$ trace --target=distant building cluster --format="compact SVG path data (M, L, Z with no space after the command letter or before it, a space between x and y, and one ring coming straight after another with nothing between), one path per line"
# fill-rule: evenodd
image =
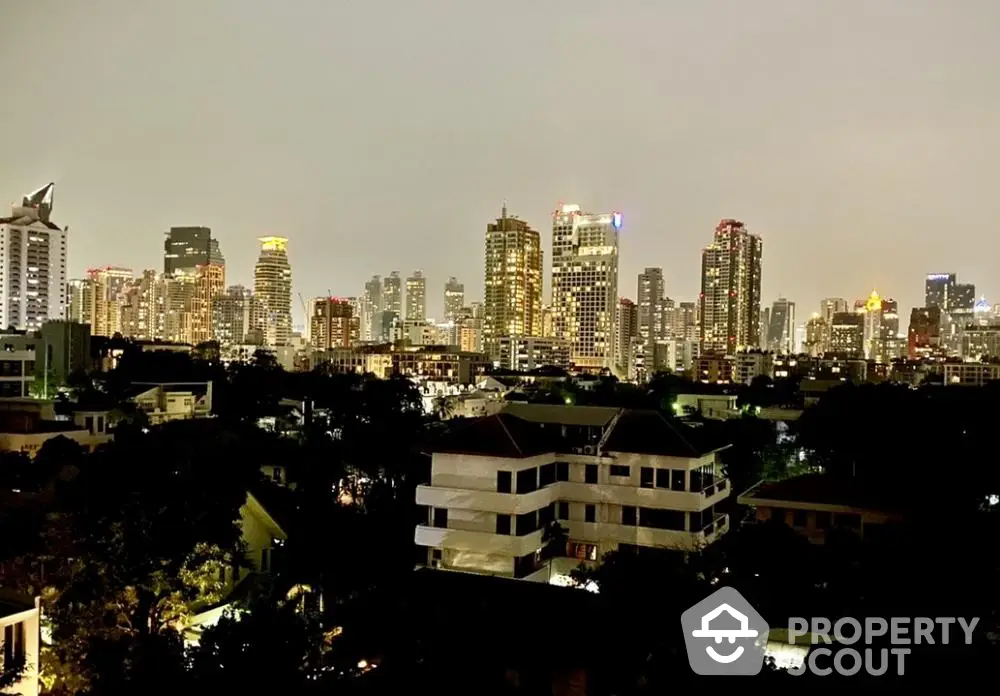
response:
M88 270L83 277L67 279L68 229L52 222L54 184L49 184L25 196L0 223L0 324L21 331L36 332L49 320L63 320L89 326L91 335L196 346L217 341L224 359L241 360L263 348L275 354L286 368L311 368L338 356L329 367L366 364L386 346L401 354L415 348L466 354L484 369L527 371L549 367L643 383L660 371L704 379L704 364L735 366L719 371L719 381L740 380L737 356L750 353L866 361L887 367L900 360L981 362L1000 358L1000 313L976 296L974 284L959 283L955 273L936 273L926 276L924 306L912 308L907 324L901 325L899 303L874 291L852 303L840 297L825 298L817 311L804 318L796 315L796 302L784 296L761 306L763 239L739 219L722 219L702 252L700 293L694 301L671 298L662 267L648 266L638 275L634 298L619 295L619 236L625 220L620 212L588 213L577 204L560 204L552 215L548 302L544 296L545 274L541 234L502 205L500 216L485 226L482 302L468 301L465 284L453 275L443 285L443 312L438 321L428 313L428 279L421 270L373 275L358 295L298 298L306 323L301 333L292 325L293 283L286 236L260 236L252 286L227 285L225 257L211 229L203 226L172 226L165 235L162 271L105 266Z

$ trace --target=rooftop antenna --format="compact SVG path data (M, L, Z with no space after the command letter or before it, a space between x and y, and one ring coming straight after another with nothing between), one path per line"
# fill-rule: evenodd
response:
M506 210L507 208L507 201L505 198L502 203L502 219L505 219L507 216Z

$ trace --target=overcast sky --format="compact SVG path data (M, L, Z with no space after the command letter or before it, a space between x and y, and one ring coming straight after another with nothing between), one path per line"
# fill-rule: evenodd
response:
M692 301L699 290L700 254L720 217L737 217L764 238L763 304L782 294L797 302L800 321L826 296L860 297L875 288L900 300L902 316L923 300L923 275L948 270L998 302L1000 114L1000 3L995 0L509 0L499 3L482 0L0 0L0 65L5 93L0 118L0 201L56 180L54 222L70 226L70 275L104 264L161 269L163 232L172 225L208 225L221 240L229 283L251 283L257 235L287 235L296 293L356 295L373 272L425 270L431 315L441 315L443 285L450 274L465 282L469 299L482 297L484 230L502 204L541 231L549 269L550 213L560 201L579 203L585 211L623 211L619 294L635 297L637 273L645 266L663 266L670 297Z

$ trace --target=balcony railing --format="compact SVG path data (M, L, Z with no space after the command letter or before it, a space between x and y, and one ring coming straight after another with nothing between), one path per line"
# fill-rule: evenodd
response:
M706 525L700 530L702 535L708 540L710 541L712 536L725 532L728 527L728 515L724 514L719 514L713 521Z
M727 490L728 486L728 479L720 479L712 485L707 486L701 490L702 494L704 498L709 498L719 492Z

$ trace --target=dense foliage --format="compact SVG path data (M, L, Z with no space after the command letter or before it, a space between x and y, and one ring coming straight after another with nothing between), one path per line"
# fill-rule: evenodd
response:
M459 670L483 692L510 683L508 669L544 664L546 658L498 640L485 652L477 647L492 629L469 618L486 615L491 597L468 598L470 610L428 606L413 586L415 487L428 476L427 443L443 429L452 404L442 402L428 415L409 380L284 371L263 353L247 365L222 366L208 348L198 358L170 353L127 352L117 369L106 375L75 375L72 399L108 402L120 421L114 442L88 454L64 438L48 441L33 461L20 454L0 454L0 585L42 593L53 642L42 657L47 689L56 694L172 691L277 693L342 692L379 678L389 691L430 685L443 670ZM552 664L583 660L602 693L662 693L687 675L679 613L721 584L734 585L777 625L790 616L977 615L996 626L995 497L1000 491L988 444L998 390L914 389L888 386L836 388L802 416L779 443L775 424L747 414L724 422L699 421L703 434L732 444L723 456L733 493L728 503L732 532L702 552L688 555L614 553L597 569L580 569L579 580L601 588L585 615L593 627L560 638L570 646ZM870 486L893 485L912 501L910 522L889 544L861 544L848 533L816 548L779 523L742 526L735 496L760 481L781 479L814 468ZM249 490L273 496L291 533L271 579L237 595L230 613L186 647L180 630L197 610L222 601L227 577L247 563L238 521ZM212 380L215 418L151 427L126 401L132 382ZM669 415L684 381L659 375L642 388L606 379L585 390L564 382L525 391L532 401L659 408ZM775 386L759 381L740 394L745 405L773 405ZM545 531L546 557L565 547L565 529L555 525ZM261 473L278 465L295 487L277 488ZM584 657L572 647L601 634L601 654ZM517 610L545 617L547 599L538 605L499 609L497 621ZM973 655L990 665L990 645L976 645ZM930 670L944 653L936 653L919 665Z

